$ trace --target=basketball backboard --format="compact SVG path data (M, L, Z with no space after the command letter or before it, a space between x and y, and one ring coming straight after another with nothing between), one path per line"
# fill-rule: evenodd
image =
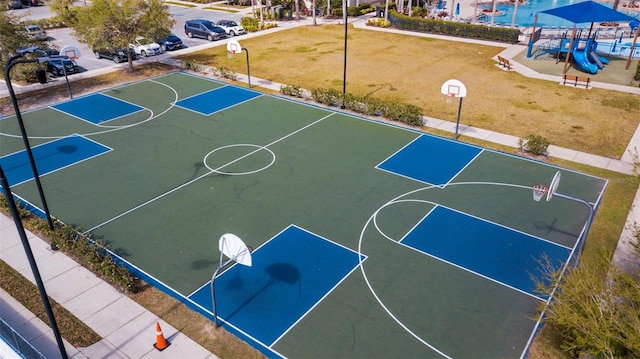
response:
M228 233L221 236L219 242L219 248L220 252L226 256L231 260L242 265L250 267L252 266L251 254L250 251L244 242L237 236L230 233Z
M242 52L242 48L238 41L234 39L230 39L227 44L227 51L230 53L234 53L238 54Z
M443 84L441 88L441 93L446 96L451 97L461 98L466 96L466 88L463 83L458 80L450 79Z

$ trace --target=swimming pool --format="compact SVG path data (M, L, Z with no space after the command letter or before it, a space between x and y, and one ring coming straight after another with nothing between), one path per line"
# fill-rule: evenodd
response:
M525 0L525 4L521 3L518 6L515 23L522 27L529 27L533 25L534 17L537 12L568 5L581 1L567 0ZM539 14L538 19L537 26L558 27L563 27L572 28L574 23L557 17L545 14ZM508 5L504 4L498 4L495 9L504 15L494 17L494 23L499 24L510 25L512 20L514 5L513 3ZM482 1L482 5L478 5L479 9L491 9L491 2ZM640 13L626 13L633 17L640 18ZM490 21L490 15L487 15L481 20ZM603 5L611 7L613 4L602 3ZM589 27L590 24L583 24L583 27Z

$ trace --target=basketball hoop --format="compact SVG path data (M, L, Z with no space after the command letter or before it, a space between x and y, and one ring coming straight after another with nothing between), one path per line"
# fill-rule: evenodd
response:
M547 186L543 184L536 184L532 186L533 196L534 201L539 201L548 193L548 189L549 190Z
M446 103L448 104L452 103L453 99L455 96L455 94L453 93L449 93L446 97Z

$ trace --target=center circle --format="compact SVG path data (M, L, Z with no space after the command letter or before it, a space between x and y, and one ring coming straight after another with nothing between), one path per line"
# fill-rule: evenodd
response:
M227 175L246 175L256 173L270 167L275 161L275 154L269 149L263 146L251 144L232 144L214 149L205 156L204 161L204 165L212 172ZM256 161L243 161L254 156L259 157L255 168L248 170L238 170L248 162L254 165Z

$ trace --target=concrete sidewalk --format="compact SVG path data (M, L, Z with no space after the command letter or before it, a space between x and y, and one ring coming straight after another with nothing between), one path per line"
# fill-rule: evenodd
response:
M48 293L54 299L87 324L105 339L87 348L75 348L67 343L66 348L71 358L216 358L215 356L157 317L61 253L52 251L47 243L28 232L29 239ZM39 350L49 358L59 358L59 352L50 329L5 292L0 290L0 311L3 319L16 329ZM0 219L0 258L33 282L33 277L16 229L12 220L2 215ZM551 156L631 175L634 171L633 156L624 156L621 161L550 145L549 152ZM459 134L516 148L518 141L516 137L468 126L460 125ZM630 231L624 231L613 261L625 268L637 267L628 238ZM161 353L153 348L156 322L160 322L164 335L173 344ZM454 133L456 124L424 116L423 125ZM516 64L513 69L527 76L561 83L560 77L551 77L533 72L521 64ZM640 190L635 199L627 221L628 227L640 219ZM285 21L281 27L266 31L260 35L292 27L310 25L311 18L299 21ZM278 91L282 85L252 76L251 81L253 85ZM516 45L489 44L506 48L501 55L510 59L522 50ZM354 20L353 25L375 31L406 32L393 29L365 27L367 16ZM640 148L640 128L628 146L628 152ZM640 93L640 89L617 87L611 90ZM248 82L246 75L238 74L238 81ZM454 41L479 42L475 40L445 38ZM415 33L415 36L440 37L433 35ZM246 37L260 36L251 33ZM207 45L222 46L226 43Z
M28 239L48 295L85 323L104 339L86 348L76 348L65 342L65 348L70 358L174 358L213 359L217 357L165 322L62 253L57 251L52 251L47 243L28 231ZM38 350L48 358L60 358L60 352L50 328L4 291L0 290L0 312L4 320L17 331ZM31 281L35 282L23 247L13 220L3 215L0 218L0 258ZM156 343L156 322L160 323L163 335L172 344L161 353L152 346Z

